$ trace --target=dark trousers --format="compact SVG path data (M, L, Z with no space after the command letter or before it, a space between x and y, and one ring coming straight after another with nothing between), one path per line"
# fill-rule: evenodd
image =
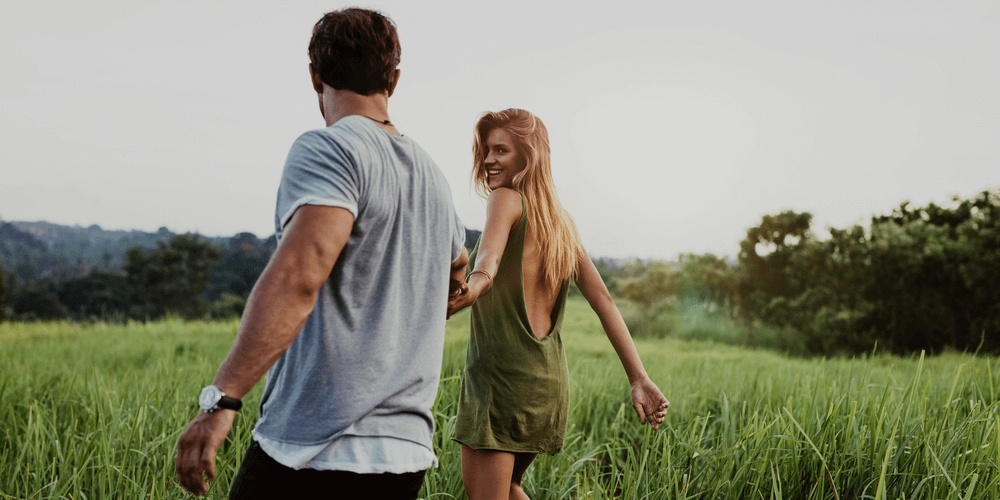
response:
M293 469L280 464L265 453L254 440L246 453L231 487L229 499L233 500L305 498L312 499L348 499L359 498L412 500L417 498L426 471L400 474L361 474L343 471L323 471L311 469Z

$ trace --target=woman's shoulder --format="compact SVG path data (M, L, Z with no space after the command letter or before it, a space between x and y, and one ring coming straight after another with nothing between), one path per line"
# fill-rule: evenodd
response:
M522 195L520 192L512 188L504 187L498 187L490 192L488 196L488 200L499 200L505 202L516 201L519 205Z
M524 210L524 204L521 193L513 189L504 187L500 187L491 191L487 199L488 211L506 216L506 218L520 219Z

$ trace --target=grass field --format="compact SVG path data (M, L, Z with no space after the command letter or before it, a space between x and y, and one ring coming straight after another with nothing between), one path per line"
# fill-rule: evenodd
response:
M538 458L525 479L525 490L535 499L616 498L878 499L919 498L987 499L1000 497L1000 370L997 359L954 353L931 358L875 356L863 359L805 360L699 341L637 340L647 370L673 404L666 423L657 433L639 424L630 407L624 373L587 304L575 299L570 302L564 334L572 376L572 407L565 449L558 456ZM184 498L173 474L174 447L180 431L196 410L196 394L213 375L234 337L237 324L166 321L146 325L0 324L0 499ZM439 467L428 472L422 495L427 498L462 498L458 444L450 441L467 333L467 313L449 322L442 384L436 409ZM253 391L219 457L219 478L207 497L223 499L249 438L261 384Z

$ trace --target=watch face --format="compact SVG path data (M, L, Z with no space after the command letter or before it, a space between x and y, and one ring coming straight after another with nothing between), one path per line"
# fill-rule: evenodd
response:
M209 385L203 389L199 398L199 406L206 411L213 409L216 405L222 396L222 391L213 385Z

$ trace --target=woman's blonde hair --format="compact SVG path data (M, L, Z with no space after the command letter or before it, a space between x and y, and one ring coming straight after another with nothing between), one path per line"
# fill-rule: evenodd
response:
M514 138L516 150L527 166L513 178L513 188L525 196L529 226L535 234L542 258L543 281L550 288L556 288L575 275L581 245L578 233L572 218L563 208L558 199L552 177L549 139L547 129L541 120L526 110L513 108L495 112L485 112L476 123L473 146L474 165L472 174L474 187L485 198L490 192L485 164L488 152L487 137L492 130L500 128L510 133Z

